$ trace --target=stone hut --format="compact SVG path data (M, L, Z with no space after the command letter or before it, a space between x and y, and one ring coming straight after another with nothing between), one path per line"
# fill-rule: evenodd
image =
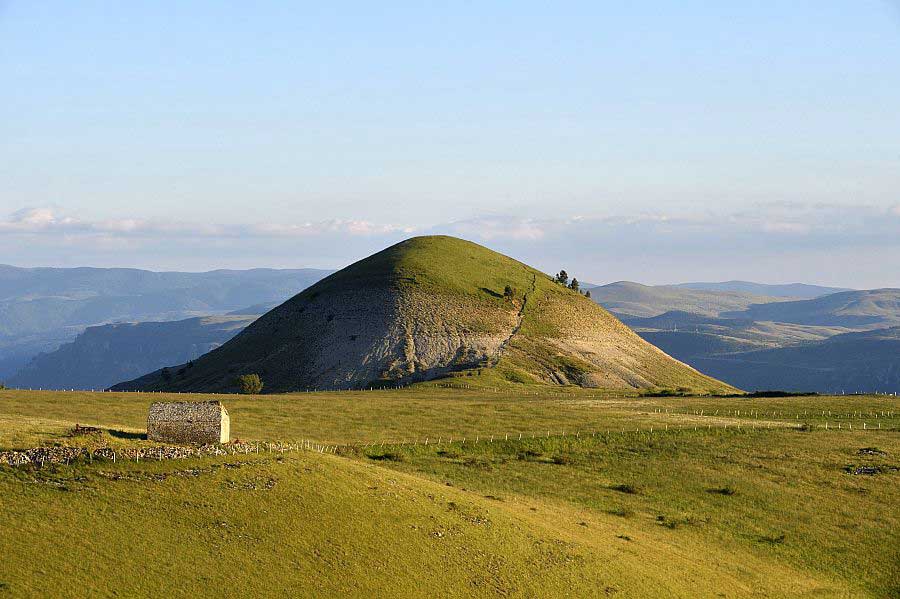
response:
M228 443L230 439L230 420L227 411L219 401L207 402L154 402L150 407L147 428L147 439L167 443L186 444Z

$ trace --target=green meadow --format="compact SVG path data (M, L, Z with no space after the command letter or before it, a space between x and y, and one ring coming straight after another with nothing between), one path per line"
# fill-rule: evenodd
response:
M38 468L0 467L0 597L7 596L336 596L896 597L900 585L900 399L874 396L766 398L638 397L578 390L530 388L529 394L483 389L466 391L431 386L411 389L256 396L0 391L0 450L73 444L124 446L149 443L141 438L149 403L163 399L221 399L230 412L233 436L248 441L312 442L329 445L333 453L299 451L141 463L96 461ZM102 428L99 437L68 437L75 423Z

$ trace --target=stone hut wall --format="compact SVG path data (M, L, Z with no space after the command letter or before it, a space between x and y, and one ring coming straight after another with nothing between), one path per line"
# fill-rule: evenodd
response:
M147 435L149 440L171 443L190 444L227 443L230 439L230 420L227 412L219 401L209 402L158 402L151 405L148 418Z

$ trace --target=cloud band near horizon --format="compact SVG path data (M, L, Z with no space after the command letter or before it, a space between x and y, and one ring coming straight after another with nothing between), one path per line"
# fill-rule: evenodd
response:
M900 286L900 270L888 265L900 263L900 204L888 207L823 204L770 203L732 212L600 214L537 219L505 214L484 214L452 222L432 224L382 223L356 219L297 222L204 223L140 219L87 219L54 207L22 208L0 220L0 247L7 263L23 266L130 266L154 269L203 270L214 268L287 267L318 267L337 268L412 235L449 234L479 242L550 272L561 267L579 273L580 279L601 283L625 279L651 283L668 283L687 280L748 278L765 282L805 281L852 287Z

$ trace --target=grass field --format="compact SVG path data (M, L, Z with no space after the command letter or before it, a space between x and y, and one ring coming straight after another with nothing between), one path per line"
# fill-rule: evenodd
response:
M355 595L703 597L722 596L895 597L900 586L900 399L883 397L713 398L635 398L566 390L529 396L432 388L251 397L218 396L230 410L233 435L250 440L312 440L340 445L335 455L305 452L157 462L80 464L32 469L0 468L0 596L125 596L209 594L294 596ZM0 391L0 449L84 442L64 436L76 422L105 428L103 444L140 444L148 404L166 395Z

